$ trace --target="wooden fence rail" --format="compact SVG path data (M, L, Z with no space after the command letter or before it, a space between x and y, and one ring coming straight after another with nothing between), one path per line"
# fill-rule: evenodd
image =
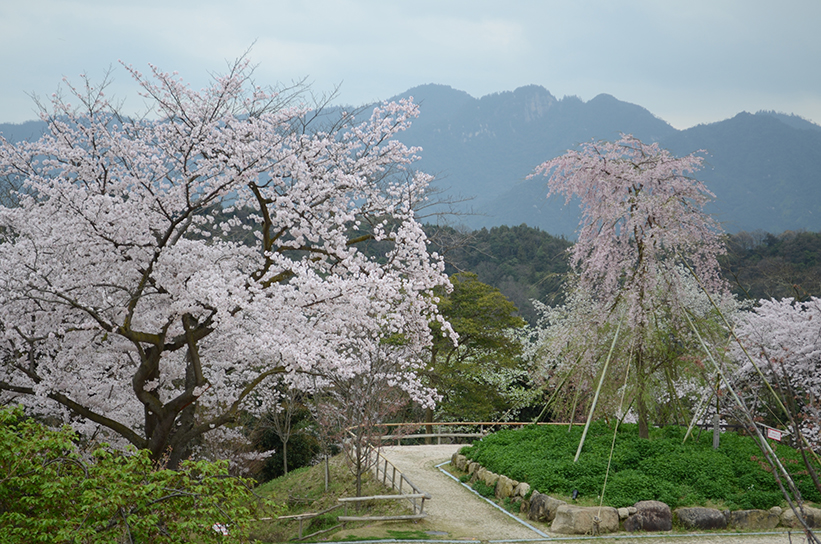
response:
M293 515L279 516L274 519L285 520L293 520L298 521L299 525L298 532L298 536L297 540L303 540L332 530L338 528L341 524L303 536L303 522L314 518L337 509L343 506L342 504L337 504L323 511L315 513L305 513Z
M396 430L396 433L384 434L379 438L384 442L396 442L396 445L402 445L402 440L421 439L436 439L436 444L441 444L443 439L464 438L479 439L494 431L504 427L519 427L534 424L530 422L434 422L426 423L389 423L377 425L387 431ZM545 423L535 423L539 425L569 425L565 423L560 423L549 422ZM461 427L462 429L451 431L452 427ZM476 429L470 431L466 429ZM420 432L426 430L428 432Z
M433 498L427 493L423 492L400 471L396 466L383 456L381 450L375 450L374 471L376 479L391 490L397 490L400 495L390 496L407 499L412 506L414 515L423 514L424 505L424 501Z
M424 501L432 497L426 493L416 493L414 494L386 495L379 495L367 497L357 497L339 498L338 501L345 504L345 513L337 518L340 522L351 521L375 521L398 520L415 520L424 518L427 514L424 513ZM414 504L414 514L410 515L374 516L348 516L347 504L373 500L402 500L410 499L412 500L421 499L418 514Z

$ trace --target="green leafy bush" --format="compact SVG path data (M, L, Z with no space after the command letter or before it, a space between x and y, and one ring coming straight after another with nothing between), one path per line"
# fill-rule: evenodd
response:
M166 543L189 542L241 542L245 537L252 512L248 506L254 504L249 481L228 476L228 462L184 462L178 471L155 468L147 450L121 452L105 446L96 449L89 459L83 459L73 442L75 435L70 429L51 430L25 417L21 408L0 408L0 542L78 543L143 542ZM228 529L227 535L216 526L217 522Z
M488 485L480 480L476 480L478 481L473 482L472 487L475 491L484 497L491 498L495 497L495 487Z
M649 440L639 439L636 425L621 425L618 431L603 503L616 507L629 506L641 500L661 500L672 507L720 502L732 509L767 508L780 504L783 500L775 480L752 438L731 433L722 434L720 449L712 450L712 433L704 433L700 440L692 438L682 445L685 429L673 426L653 430ZM567 496L577 489L580 496L594 499L601 495L614 429L601 421L591 425L578 463L573 462L583 429L579 426L569 431L566 426L530 426L517 430L502 430L463 449L463 453L489 470L526 482L539 491ZM804 469L799 453L784 445L774 445L775 451L790 470L805 500L820 502L821 497Z

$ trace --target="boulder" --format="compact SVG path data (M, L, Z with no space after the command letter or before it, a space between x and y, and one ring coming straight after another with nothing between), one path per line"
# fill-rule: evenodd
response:
M514 491L514 495L522 498L526 497L530 490L530 486L527 482L522 482L515 486Z
M506 476L502 475L498 477L495 489L495 495L498 499L502 499L510 497L514 495L514 481Z
M805 505L803 507L805 520L808 526L812 528L816 528L821 527L821 509L816 508ZM780 521L783 526L793 528L799 528L800 524L797 519L794 512L789 508L783 510L780 516ZM774 509L769 510L774 512Z
M779 516L774 511L766 510L750 509L752 510L742 510L730 512L729 519L729 523L732 527L745 530L762 530L771 529L777 526L780 520Z
M467 463L467 472L469 475L473 475L481 466L477 463L472 461Z
M575 534L594 535L617 531L619 527L619 516L617 510L611 507L583 507L565 504L561 504L557 509L551 528L551 532L566 534Z
M454 452L451 462L459 471L465 472L467 465L467 458L463 455Z
M528 514L529 519L536 521L550 522L554 520L558 507L567 503L544 494L534 491L531 496Z
M479 477L485 484L491 487L495 487L498 480L500 476L488 470L482 469L480 472Z
M668 531L672 530L672 514L668 505L659 501L641 501L635 504L636 513L628 517L624 522L624 529L629 532L642 531Z
M528 514L528 519L535 521L543 521L543 516L546 508L545 503L549 497L536 491L534 491L531 496L529 503Z
M620 520L625 520L630 514L628 508L624 507L617 509L619 516Z
M717 509L701 507L683 507L675 509L674 513L679 525L687 529L699 529L703 530L714 529L725 529L727 526L727 520L723 513Z

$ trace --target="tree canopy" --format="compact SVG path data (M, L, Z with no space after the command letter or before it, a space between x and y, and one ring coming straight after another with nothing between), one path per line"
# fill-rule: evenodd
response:
M370 371L362 361L373 354L403 361L389 378L425 406L433 402L433 393L420 384L413 370L421 365L420 351L431 342L430 320L436 319L436 307L427 292L448 282L441 262L428 254L425 235L412 210L431 178L411 169L417 151L393 139L419 112L411 100L380 104L365 121L343 111L333 117L304 105L299 89L270 89L254 84L250 62L243 57L201 91L193 91L180 77L152 66L148 76L126 65L152 110L145 117L123 118L105 96L105 82L97 87L88 80L52 97L50 111L42 111L49 130L37 141L12 143L0 139L0 174L15 191L17 205L0 207L0 400L24 402L30 412L71 423L82 434L149 449L155 460L170 451L172 466L189 455L200 436L230 424L241 410L261 411L273 398L269 381L277 374L350 375ZM364 254L357 245L366 240L384 241L381 255ZM224 234L247 231L241 243Z
M442 397L438 407L440 417L482 421L502 416L507 409L521 408L517 392L529 383L528 374L520 357L522 350L520 339L512 332L525 326L525 321L517 315L516 307L497 289L479 281L475 274L464 272L449 277L453 287L451 293L442 292L438 294L440 312L458 335L458 345L454 345L448 338L438 333L430 351L430 357L425 374L428 384L436 389Z
M648 437L648 404L651 400L648 385L653 373L678 361L665 346L676 333L675 324L692 300L688 294L687 275L680 272L681 265L691 266L705 290L727 294L726 284L722 281L717 257L723 252L721 230L717 222L701 210L712 195L703 184L690 175L701 167L702 159L694 154L677 158L655 144L646 144L629 135L615 142L591 142L537 167L536 173L548 176L549 194L563 194L568 202L577 197L582 211L577 241L570 251L574 277L568 284L575 292L573 308L584 313L576 320L578 326L562 328L566 336L554 339L555 343L579 350L569 358L590 367L608 363L597 340L601 332L625 330L622 337L629 344L621 351L631 361L636 389L634 401L637 410L641 437Z

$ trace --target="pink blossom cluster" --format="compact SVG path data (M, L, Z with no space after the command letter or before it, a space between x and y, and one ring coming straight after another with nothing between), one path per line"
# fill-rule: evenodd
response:
M440 257L428 254L426 237L413 212L431 178L411 168L419 150L399 143L393 136L407 128L419 109L411 100L381 104L363 122L345 111L333 117L301 105L299 95L254 86L249 61L241 59L207 88L195 92L177 76L152 67L148 77L127 66L153 110L151 117L122 117L108 101L101 86L67 87L76 107L57 94L42 117L49 129L39 140L14 144L0 138L0 176L14 189L15 206L0 207L0 398L67 422L85 434L147 447L159 456L233 420L239 410L261 411L275 401L269 381L279 373L349 376L368 371L368 353L398 358L392 380L424 405L436 399L415 377L422 349L431 342L429 321L438 317L430 289L448 284ZM363 244L379 242L379 253L363 251Z
M591 142L538 166L534 174L548 176L549 195L564 194L567 203L578 198L581 214L577 243L571 248L571 262L578 274L579 287L592 295L604 311L610 312L618 301L626 301L631 326L646 323L654 309L651 303L657 293L668 288L678 276L672 268L685 261L692 266L709 292L724 291L716 256L724 252L720 225L701 209L714 196L703 183L691 176L702 166L702 159L694 154L677 158L656 143L646 144L631 135L624 135L617 142Z
M755 367L759 368L764 377L785 400L785 405L795 407L794 417L801 431L814 447L821 447L821 299L813 297L801 302L788 298L777 300L761 300L755 309L745 314L737 327L736 332L746 349L746 355L739 345L733 346L732 355L741 368L735 377L740 381L755 385L755 393L762 395L760 400L753 399L747 404L754 409L761 409L766 417L781 410L768 410L772 401L764 392L762 379ZM790 422L785 420L774 423L783 428L791 428Z

